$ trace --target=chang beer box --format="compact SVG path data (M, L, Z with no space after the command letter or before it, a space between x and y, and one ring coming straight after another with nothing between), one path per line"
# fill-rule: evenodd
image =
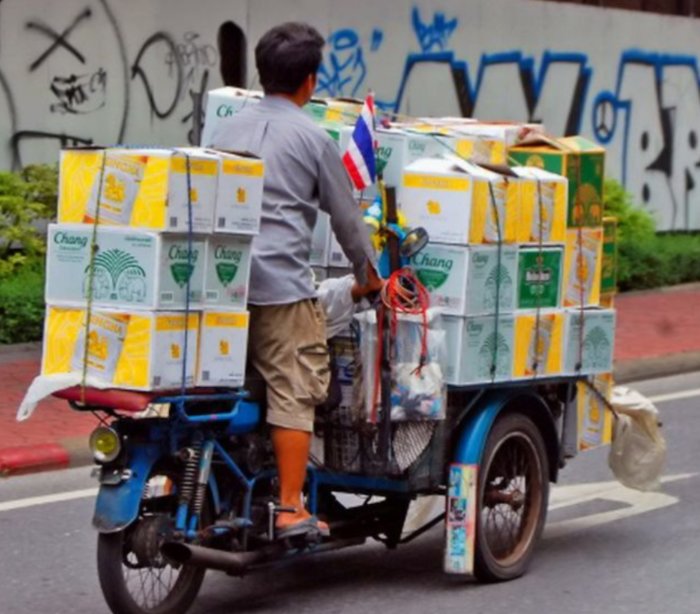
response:
M605 154L605 149L579 136L556 138L550 138L540 135L509 149L508 156L517 165L538 167L553 173L565 176L568 180L568 227L596 227L601 225L603 214L603 197Z
M605 401L611 402L614 382L612 373L605 373L590 378L590 384L594 390L584 381L577 382L577 387L578 451L585 451L610 444L612 440L612 428L613 416L611 411L606 407Z
M224 87L208 91L205 115L205 119L201 137L201 146L208 147L212 145L215 134L243 109L247 107L256 105L263 98L263 92L247 90L231 87Z
M246 309L249 283L252 241L252 237L216 234L206 239L205 260L203 290L203 304L206 308L217 307L242 311Z
M446 333L447 355L448 353L446 371L448 383L460 386L499 381L507 381L512 379L513 362L514 358L515 322L513 314L503 314L496 319L495 315L481 316L455 317L445 316L443 325Z
M129 309L178 309L186 307L188 281L190 307L201 305L204 269L205 241L201 238L190 239L186 236L166 234L136 229L100 226L96 229L87 225L50 224L48 231L48 246L46 272L46 299L48 303L85 306L89 299L96 307L115 307ZM95 250L93 254L93 232L95 236ZM92 292L88 293L91 278Z
M564 307L597 306L600 302L600 296L602 265L603 233L602 228L581 228L567 230L567 240L565 248L565 269L563 303Z
M563 354L564 314L560 311L550 310L546 311L526 311L516 313L515 330L515 344L513 374L514 379L537 377L551 377L561 374L563 367Z
M330 218L328 214L320 210L317 215L316 223L312 234L310 252L310 264L315 267L329 267L329 262L330 238L331 233Z
M616 315L614 309L604 309L593 308L589 309L565 309L564 358L564 374L582 374L586 375L612 372Z
M339 122L354 125L362 111L364 100L348 97L333 97L324 99L327 108L324 120L332 122Z
M186 317L185 312L149 311L91 310L89 320L89 328L86 335L87 309L62 307L49 305L45 325L42 365L42 375L84 374L107 387L141 390L164 390L178 388L182 385L184 361L186 386L193 386L197 359L199 314L193 311Z
M521 180L521 204L517 234L519 243L564 243L566 239L568 184L567 179L560 175L556 175L535 167L513 167L513 171Z
M328 109L328 106L325 99L317 98L312 98L303 108L304 112L307 113L314 123L320 124L326 122L326 118Z
M254 235L259 233L262 206L264 171L264 162L251 154L246 154L216 150L219 161L219 167L216 200L214 215L214 230L219 233L249 234Z
M452 244L514 243L516 239L518 210L520 202L519 183L506 176L455 158L443 159L421 159L408 166L403 174L402 210L411 226L423 226L433 242Z
M613 217L605 217L603 220L603 239L600 289L601 297L601 302L605 297L605 300L611 301L617 291L617 218Z
M518 251L518 288L517 309L537 309L556 308L561 306L563 270L564 266L564 248L559 246L545 247L533 246L529 247L520 247Z
M168 149L102 149L87 147L64 149L61 154L59 185L58 223L99 223L105 225L125 226L162 231L207 233L212 231L218 172L218 158L214 153L194 148Z
M511 312L515 309L517 270L517 247L508 245L500 246L500 259L498 246L460 246L430 243L413 258L412 264L419 279L430 293L432 306L441 308L445 315L473 315L495 313L497 299L499 312Z
M507 149L517 142L520 130L520 126L516 124L494 124L475 122L457 126L452 129L459 135L457 152L459 156L480 164L484 163L501 165L507 163Z
M201 320L199 354L196 381L197 386L214 386L239 387L243 385L245 377L249 320L249 314L245 311L235 312L212 310L207 309L202 313Z

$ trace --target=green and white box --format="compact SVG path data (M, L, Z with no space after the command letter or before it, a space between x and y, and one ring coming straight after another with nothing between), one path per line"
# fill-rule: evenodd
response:
M613 358L616 314L614 309L604 309L591 308L583 310L575 309L565 309L564 360L564 374L583 374L590 375L611 372L613 367Z
M476 315L496 312L497 295L500 312L513 312L516 304L517 250L516 246L506 245L500 246L500 270L499 266L499 246L459 246L434 243L429 243L413 260L413 265L420 280L430 293L432 306L441 308L445 315Z
M220 307L228 309L241 310L246 310L249 284L252 237L218 234L207 238L206 245L203 303L205 307Z
M495 315L456 317L445 316L443 325L445 329L448 355L446 372L448 384L456 385L467 385L499 381L507 381L512 379L514 355L515 321L513 314L504 314L496 319Z
M46 302L67 306L87 306L89 281L93 277L91 303L97 307L115 307L127 309L181 309L186 306L188 278L190 287L189 302L191 308L201 307L203 286L205 241L201 238L195 238L190 242L187 237L131 228L98 226L91 275L90 271L93 234L93 226L74 224L50 224L48 231L48 245L46 278Z
M231 87L223 87L211 90L207 94L207 101L204 126L202 131L201 142L202 146L209 147L217 131L230 122L233 117L244 108L248 106L253 106L259 103L263 96L263 92L247 90Z
M518 298L517 309L557 308L561 306L562 300L562 286L564 262L564 255L563 246L549 247L530 246L532 247L520 247L518 255Z
M214 230L219 233L248 234L254 235L259 233L262 206L264 171L264 165L262 160L250 154L244 154L216 150L219 160L219 169L214 222Z

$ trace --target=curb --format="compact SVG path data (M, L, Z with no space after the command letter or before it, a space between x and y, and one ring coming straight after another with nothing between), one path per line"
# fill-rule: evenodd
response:
M46 471L52 471L94 464L93 458L87 445L87 437L70 437L59 443L50 443L10 447L0 449L0 478L5 478L13 476Z
M628 383L642 380L659 378L691 372L700 371L700 351L694 351L655 357L634 359L616 362L614 369L614 379L616 383Z

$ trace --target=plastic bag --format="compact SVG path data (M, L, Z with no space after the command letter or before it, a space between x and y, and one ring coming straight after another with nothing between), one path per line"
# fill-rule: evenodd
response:
M614 387L611 403L618 415L613 431L613 439L609 455L609 466L618 480L627 487L643 491L658 489L666 458L666 442L660 431L658 411L651 401L638 392L624 387Z
M439 310L429 309L427 315L428 326L427 335L427 361L421 366L423 324L421 316L405 315L399 316L393 345L391 377L392 383L392 421L440 420L445 418L446 402L446 384L444 378L446 355L446 341ZM355 316L360 325L360 343L362 371L362 400L368 419L375 413L381 398L377 370L377 327L376 312L370 309Z
M352 289L355 279L353 275L347 275L340 278L327 279L320 283L317 289L317 298L325 310L326 320L327 338L332 338L349 328L358 305L352 299Z

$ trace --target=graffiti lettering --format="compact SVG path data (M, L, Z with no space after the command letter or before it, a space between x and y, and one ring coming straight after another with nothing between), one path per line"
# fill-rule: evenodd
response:
M85 64L85 57L72 45L66 40L72 31L83 21L90 18L92 14L90 9L86 8L77 16L71 25L66 28L59 34L52 28L36 21L31 21L26 24L26 29L38 31L53 39L52 44L30 65L29 70L32 72L38 68L52 53L60 47L62 47L76 57L81 63Z
M101 68L91 75L72 75L68 77L54 77L51 84L50 89L59 102L50 106L51 112L81 114L88 114L104 107L106 103L107 81L107 72Z

